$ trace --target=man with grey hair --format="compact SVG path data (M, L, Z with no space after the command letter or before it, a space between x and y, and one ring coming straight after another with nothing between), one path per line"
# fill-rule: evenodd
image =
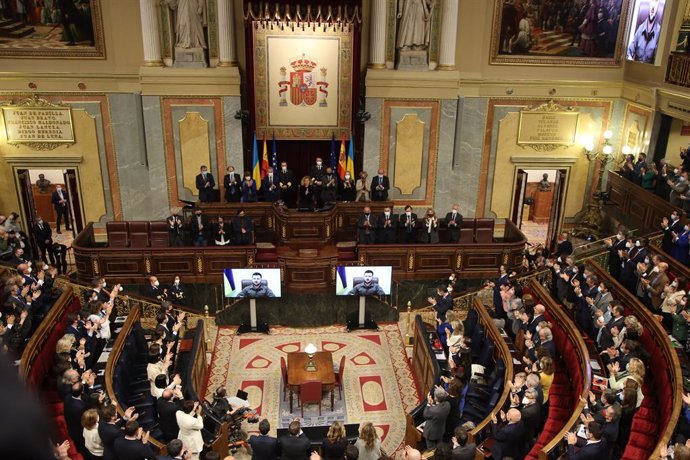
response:
M433 397L429 394L427 398L427 405L423 413L425 423L423 432L426 442L427 449L434 449L437 443L442 441L445 430L446 420L451 409L446 391L439 386L435 387Z
M524 427L524 436L526 447L529 448L533 443L541 417L541 405L537 403L538 393L535 388L528 388L521 402L523 407L520 409L521 417Z
M537 395L536 402L541 406L543 403L543 393L542 389L539 375L536 373L531 373L527 375L525 382L527 389L531 388L537 390Z

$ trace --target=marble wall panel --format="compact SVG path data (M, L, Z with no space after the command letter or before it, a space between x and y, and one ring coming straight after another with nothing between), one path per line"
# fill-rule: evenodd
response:
M223 110L225 141L226 150L225 155L227 165L234 165L237 171L243 171L243 154L242 121L234 118L236 112L241 109L241 98L236 96L223 97Z
M370 177L375 174L379 167L381 155L381 135L383 98L374 98L366 97L366 110L371 116L364 126L364 143L363 170L367 172ZM358 176L359 171L355 172Z
M161 98L157 96L142 96L143 115L146 137L145 135L149 185L148 199L150 206L150 220L161 219L169 216L168 183L166 175L166 167L161 106Z

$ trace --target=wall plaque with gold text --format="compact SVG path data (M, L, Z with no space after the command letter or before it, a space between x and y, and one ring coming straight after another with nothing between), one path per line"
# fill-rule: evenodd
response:
M35 97L16 104L2 107L3 121L7 142L11 144L62 144L75 142L71 110L70 106L62 106L53 104L45 100Z
M579 113L575 112L533 111L524 111L520 113L520 118L517 143L520 145L531 144L575 145L577 130Z

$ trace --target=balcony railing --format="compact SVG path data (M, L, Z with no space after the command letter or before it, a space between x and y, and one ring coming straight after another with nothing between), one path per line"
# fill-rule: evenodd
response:
M686 87L690 87L690 54L677 52L672 52L669 57L669 63L666 78L666 82L672 84Z

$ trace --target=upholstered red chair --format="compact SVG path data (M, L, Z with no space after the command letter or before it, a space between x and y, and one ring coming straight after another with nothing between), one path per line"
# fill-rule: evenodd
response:
M459 243L463 243L467 244L474 243L474 228L466 228L463 226L460 230L460 234Z
M106 229L109 247L129 247L128 226L128 222L116 221L106 222Z
M131 247L138 248L149 247L149 222L145 221L130 221L128 227L128 229L130 244Z
M281 356L281 372L282 376L283 394L283 401L285 401L286 394L288 390L288 374L287 365L284 357Z
M151 221L150 224L150 247L166 247L170 246L169 237L169 227L167 221Z
M319 408L319 417L321 413L323 386L321 381L308 381L301 384L300 387L301 416L304 417L304 404L318 404Z
M336 380L335 384L338 389L339 393L339 397L342 401L342 396L343 376L346 358L344 354L341 358L340 363L338 369L338 371L335 376Z

